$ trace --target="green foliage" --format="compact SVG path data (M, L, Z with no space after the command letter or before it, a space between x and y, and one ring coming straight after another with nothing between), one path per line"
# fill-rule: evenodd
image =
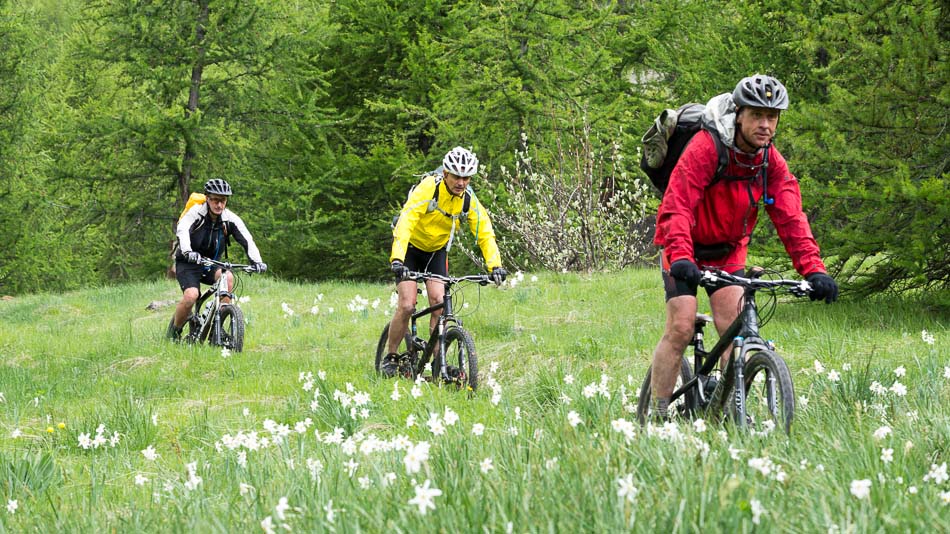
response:
M856 2L848 8L829 9L822 17L802 20L808 46L816 58L824 58L810 76L820 91L809 96L808 106L795 112L795 152L825 249L837 258L833 267L862 292L950 287L950 203L946 202L950 179L950 137L945 133L950 120L950 62L946 3L925 0L906 2Z
M210 177L228 178L237 192L230 207L246 220L274 272L293 279L381 277L391 242L389 218L418 174L436 167L445 151L459 144L476 150L483 165L474 186L499 224L505 260L528 266L536 255L526 226L506 224L541 209L548 193L528 189L522 201L510 176L523 167L519 154L529 155L533 172L583 187L585 198L599 198L603 184L628 193L637 191L638 136L661 108L729 91L736 79L754 72L774 73L790 87L793 107L783 116L778 144L801 182L815 233L834 270L848 286L864 291L948 288L947 161L948 79L946 6L934 0L821 2L758 0L754 2L578 2L489 3L470 0L287 2L271 0L62 0L0 2L0 180L0 230L7 239L9 253L0 258L0 283L11 293L160 276L169 265L171 227L188 195ZM626 216L607 225L634 225L626 239L603 240L598 257L624 258L619 265L648 259L651 232L636 201ZM783 263L786 255L766 223L753 244L768 263ZM583 145L593 154L623 154L588 175L570 154ZM603 265L579 241L563 251L575 260L554 262L582 270ZM460 246L452 259L474 269L481 258Z

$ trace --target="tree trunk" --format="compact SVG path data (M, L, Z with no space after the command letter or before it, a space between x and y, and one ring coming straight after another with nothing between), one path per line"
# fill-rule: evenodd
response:
M195 42L197 54L192 69L188 103L185 110L186 118L191 118L198 109L199 101L199 93L202 77L206 49L204 44L207 23L209 18L209 0L197 0L199 4L199 13L196 27ZM194 134L187 125L184 132L185 146L181 168L178 178L178 187L181 206L186 205L190 192L189 186L192 176L192 163L195 157L195 141ZM175 278L176 274L174 252L178 239L173 239L170 244L171 258L171 263L165 274L169 278ZM173 234L177 229L177 220L173 220Z
M188 102L185 112L187 118L192 117L199 107L199 94L206 50L204 41L209 15L209 0L197 0L200 8L196 28L195 42L197 53L195 62L192 68L191 82ZM178 184L182 206L186 203L189 195L189 186L191 179L192 163L195 157L195 139L192 131L187 129L184 133L185 147Z

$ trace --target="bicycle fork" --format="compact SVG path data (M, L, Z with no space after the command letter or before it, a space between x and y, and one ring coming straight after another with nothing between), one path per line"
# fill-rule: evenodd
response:
M730 384L734 384L732 401L736 424L741 428L747 425L745 400L746 396L744 372L745 356L745 339L738 335L733 342L733 353L724 370L720 381L712 395L709 403L710 407L722 406L723 412L727 413L727 401L724 397L727 393L727 388Z

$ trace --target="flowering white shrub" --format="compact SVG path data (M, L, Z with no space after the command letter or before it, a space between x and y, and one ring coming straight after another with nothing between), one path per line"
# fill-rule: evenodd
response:
M514 247L531 263L549 270L595 270L609 267L618 268L638 262L650 248L651 226L648 222L653 200L648 185L636 177L627 176L619 141L605 142L593 134L585 117L573 130L562 135L555 154L536 157L529 153L527 134L522 134L522 150L515 150L516 162L514 170L502 167L497 181L505 188L503 193L489 190L493 221L518 243Z

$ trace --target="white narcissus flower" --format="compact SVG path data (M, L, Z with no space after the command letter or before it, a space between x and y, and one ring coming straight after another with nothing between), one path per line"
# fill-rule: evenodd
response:
M575 427L583 422L577 412L572 410L568 413L567 417L569 424L573 427Z
M627 474L626 476L616 479L618 485L617 496L629 502L634 502L639 491L638 488L634 485L633 474Z
M878 440L883 439L889 435L892 431L890 427L885 425L885 426L880 427L873 433L873 437Z
M890 463L893 459L893 449L889 448L883 448L881 455L881 461L885 463Z
M760 504L762 503L756 499L752 499L750 502L750 506L752 515L752 522L757 525L760 524L761 516L765 511L764 507Z
M428 509L434 510L435 508L434 498L442 495L442 491L437 488L430 487L431 481L427 478L422 486L416 484L415 489L416 496L409 500L409 504L418 506L420 514L425 515Z
M923 477L924 482L931 481L935 484L939 485L948 480L950 480L950 475L948 475L948 466L947 462L943 462L942 465L932 464L929 473Z
M147 448L141 451L146 460L152 461L156 460L159 456L152 445L149 445Z
M897 396L902 397L907 394L907 387L899 381L895 381L893 385L888 389L892 392Z
M850 485L850 491L852 495L859 499L864 499L869 497L871 485L871 480L867 479L861 480L853 480Z
M284 521L286 518L287 511L291 508L286 497L281 497L278 503L275 507L275 515L279 520Z

